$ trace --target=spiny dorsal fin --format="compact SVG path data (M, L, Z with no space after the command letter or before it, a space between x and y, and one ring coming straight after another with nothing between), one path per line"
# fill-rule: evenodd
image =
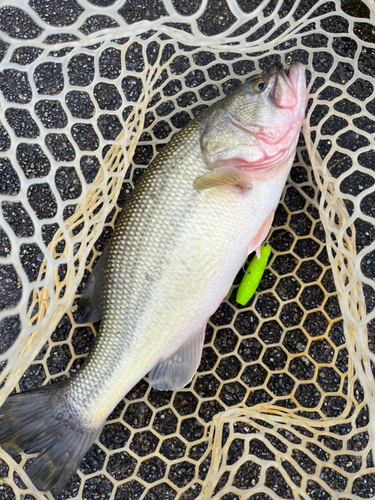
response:
M246 172L234 167L226 166L228 167L218 167L211 171L195 179L193 185L196 190L200 191L216 187L225 186L237 186L249 189L251 186L251 177Z

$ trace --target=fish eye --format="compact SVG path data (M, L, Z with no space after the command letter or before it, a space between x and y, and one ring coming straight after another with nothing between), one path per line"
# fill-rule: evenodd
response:
M246 87L248 92L255 93L259 93L263 91L266 87L266 84L264 80L258 77L258 78L253 79L248 82Z

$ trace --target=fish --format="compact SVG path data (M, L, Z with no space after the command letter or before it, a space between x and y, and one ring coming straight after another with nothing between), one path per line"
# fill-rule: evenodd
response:
M83 456L99 435L108 416L123 397L147 374L149 383L158 390L177 390L190 382L200 362L207 322L226 296L239 269L251 252L258 251L268 232L294 158L306 104L305 68L301 63L293 63L286 72L280 64L253 76L233 93L209 107L177 133L152 162L129 198L118 220L104 258L99 260L94 272L101 284L101 323L95 343L81 369L66 381L8 397L0 410L0 443L8 453L37 453L26 473L40 491L60 492L78 467Z

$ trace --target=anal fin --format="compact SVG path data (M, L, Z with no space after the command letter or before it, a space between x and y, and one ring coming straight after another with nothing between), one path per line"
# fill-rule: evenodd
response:
M215 168L211 171L195 179L193 185L196 190L200 191L216 187L225 186L237 186L249 189L251 186L251 178L249 174L237 168L229 166L224 166Z
M150 372L148 376L148 380L153 387L159 390L175 390L180 389L187 385L192 379L199 365L201 358L204 341L206 324L199 332L185 342L180 348L167 358L160 361Z

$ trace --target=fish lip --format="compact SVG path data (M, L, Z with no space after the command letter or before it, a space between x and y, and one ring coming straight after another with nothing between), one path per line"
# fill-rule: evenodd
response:
M299 79L300 79L301 68L305 68L300 62L296 62L288 66L286 70L280 62L276 66L277 73L281 76L293 91L296 92L298 88Z
M296 88L296 86L290 77L290 75L294 74L295 73L291 71L291 69L294 65L289 66L287 70L285 70L283 66L280 62L277 66L277 72L284 80L294 93L296 93L297 86Z
M290 66L286 72L282 64L279 63L274 66L274 75L270 92L270 96L276 106L283 108L287 108L294 109L298 103L298 78L299 70L293 69L297 66L298 68L298 63L295 63ZM293 77L293 82L289 76ZM295 75L297 75L297 79L296 81Z
M273 64L264 74L264 78L267 79L267 84L271 83L273 85L277 79L279 75L283 78L290 88L296 93L298 88L299 82L301 75L301 69L305 70L303 64L299 62L295 62L285 68L281 63Z
M263 71L263 76L269 80L275 80L279 74L283 76L284 78L288 79L287 74L288 73L290 68L289 67L287 71L286 72L283 65L279 62L271 65L268 70Z
M293 64L288 68L288 79L290 82L296 93L300 91L299 89L301 85L305 88L306 87L305 78L305 68L303 64L299 62L297 62Z

